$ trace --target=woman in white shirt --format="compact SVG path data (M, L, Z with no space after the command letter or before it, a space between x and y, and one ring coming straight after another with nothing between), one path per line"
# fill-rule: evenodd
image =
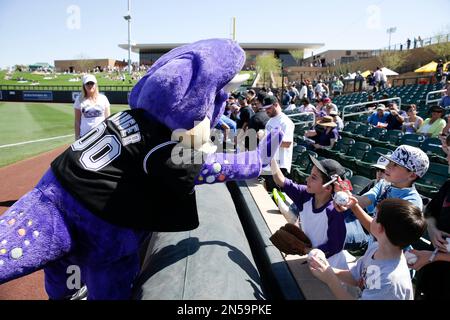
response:
M110 115L110 104L106 96L99 93L96 79L94 75L85 75L83 78L83 86L80 94L77 98L74 104L75 116L75 138L78 139L102 122Z

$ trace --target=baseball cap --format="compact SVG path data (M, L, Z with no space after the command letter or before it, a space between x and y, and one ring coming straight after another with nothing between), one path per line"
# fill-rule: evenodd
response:
M385 170L386 167L389 162L387 159L381 156L380 156L376 164L371 165L371 167L379 169Z
M278 102L278 99L274 96L270 95L266 95L268 96L265 96L262 102L262 106L263 105L262 109L267 109L271 107L274 104Z
M378 110L383 110L383 112L386 108L385 105L381 104L378 104L377 108L375 109Z
M382 153L378 152L379 155L405 168L414 173L419 177L423 177L427 171L429 167L429 159L425 152L418 148L412 146L406 145L399 145L391 155L383 155Z
M314 165L323 173L324 173L330 180L333 175L337 175L341 177L343 180L345 177L345 171L344 167L341 166L340 163L335 160L331 159L327 159L319 160L310 154L309 156Z
M322 99L322 102L326 104L331 103L332 100L330 98L326 97Z
M97 83L97 80L95 76L90 74L88 74L83 76L83 85L89 82L92 82Z

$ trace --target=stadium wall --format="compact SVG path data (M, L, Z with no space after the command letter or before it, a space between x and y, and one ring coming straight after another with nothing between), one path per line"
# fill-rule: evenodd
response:
M0 101L30 102L43 102L66 103L73 103L80 91L71 91L49 90L13 90L0 90ZM100 92L106 96L111 104L128 104L129 91L104 91L100 90Z

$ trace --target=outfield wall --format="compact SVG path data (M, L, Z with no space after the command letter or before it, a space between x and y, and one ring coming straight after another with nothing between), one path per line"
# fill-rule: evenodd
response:
M43 102L66 103L73 103L80 92L79 87L49 86L38 88L29 88L22 86L1 86L0 95L0 101L29 102ZM132 87L127 86L123 87L117 87L107 86L105 87L100 87L100 92L106 96L111 104L128 104L128 98Z

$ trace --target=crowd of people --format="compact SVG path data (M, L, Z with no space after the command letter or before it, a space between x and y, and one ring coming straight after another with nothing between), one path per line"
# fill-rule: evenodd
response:
M281 128L285 134L280 150L271 164L270 172L263 176L267 191L273 194L284 214L288 207L279 199L281 190L293 201L290 223L298 227L307 243L300 241L297 247L278 234L272 240L282 252L294 254L310 254L309 261L312 273L327 284L337 298L353 298L342 284L359 287L359 299L450 299L450 252L446 249L450 244L450 215L447 204L450 186L447 182L428 205L424 206L422 198L414 186L415 181L426 174L430 162L428 155L418 148L401 144L391 155L381 156L378 163L371 165L376 171L376 178L357 195L346 191L350 199L345 206L337 205L334 201L335 194L342 189L335 177L345 180L345 170L337 161L330 159L318 160L312 156L313 168L304 186L291 179L291 169L295 126L288 115L294 113L314 113L316 121L304 134L303 143L308 150L331 149L340 138L340 132L344 126L337 107L330 98L331 92L327 85L319 81L314 87L307 80L298 87L290 84L280 95L279 99L269 90L252 90L229 97L226 113L229 119L241 124L236 126L244 130L255 129L260 139L264 129ZM444 117L450 102L450 83L446 83L446 93L439 104L430 108L430 117L423 119L417 115L417 107L413 104L402 111L395 102L375 103L367 107L374 112L368 115L367 122L372 126L402 131L406 134L415 133L441 138L443 150L448 154L450 149L449 122ZM355 263L348 264L342 250L347 250L361 257ZM371 282L370 267L377 266L378 282ZM407 260L410 254L414 255L416 261ZM278 231L286 233L290 228L284 227ZM324 256L317 255L315 249L320 249Z

